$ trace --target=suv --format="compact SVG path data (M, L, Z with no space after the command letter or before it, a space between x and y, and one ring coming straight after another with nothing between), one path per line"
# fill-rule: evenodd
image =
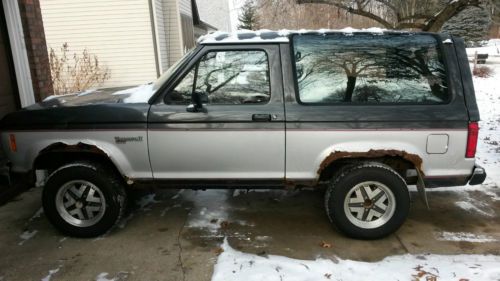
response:
M424 196L425 188L483 183L487 173L475 163L479 115L463 40L445 34L346 29L335 31L263 32L215 33L200 38L198 45L153 83L119 91L102 90L83 95L73 94L53 98L8 115L1 122L3 149L10 160L12 173L31 173L38 186L43 186L43 205L46 216L60 231L73 236L90 237L104 233L120 220L126 205L128 188L146 183L170 187L204 188L271 187L281 188L326 187L325 208L330 221L348 236L364 239L380 238L397 230L408 215L410 203L408 185L416 184Z

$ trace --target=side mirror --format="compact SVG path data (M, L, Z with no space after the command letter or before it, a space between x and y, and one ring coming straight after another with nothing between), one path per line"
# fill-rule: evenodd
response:
M208 97L206 93L204 92L197 91L193 91L192 96L192 104L188 105L188 106L185 111L192 112L207 112L206 108L202 105L208 102Z

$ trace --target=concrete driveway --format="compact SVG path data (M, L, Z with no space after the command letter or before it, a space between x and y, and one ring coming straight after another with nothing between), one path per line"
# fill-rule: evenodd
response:
M427 210L419 200L416 192L412 191L413 203L409 219L397 233L381 240L373 241L352 240L341 235L330 225L324 213L322 191L316 190L287 191L251 190L210 190L206 191L174 190L140 191L134 195L135 206L114 231L95 239L77 239L63 236L52 227L43 215L40 201L41 189L31 189L0 208L0 280L89 280L210 280L223 238L227 237L233 248L246 252L262 255L272 254L301 259L334 258L374 261L388 256L407 253L460 254L489 254L500 255L500 191L498 187L483 187L485 189L466 188L429 192L431 210Z

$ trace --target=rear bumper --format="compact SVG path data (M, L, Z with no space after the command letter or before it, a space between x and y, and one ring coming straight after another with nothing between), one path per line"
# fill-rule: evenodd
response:
M468 184L471 185L478 185L484 182L486 178L486 171L480 165L475 165L472 171L471 175L446 176L428 177L424 177L425 186L428 188L444 187L457 186L463 186Z
M482 184L485 180L487 175L485 169L478 165L475 165L472 175L469 180L469 185L477 185Z

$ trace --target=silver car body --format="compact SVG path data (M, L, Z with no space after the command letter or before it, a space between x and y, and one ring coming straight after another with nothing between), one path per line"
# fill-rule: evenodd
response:
M276 43L263 48L274 53L270 56L272 81L283 82L284 86L273 87L272 93L285 107L275 112L276 122L263 126L237 122L214 125L201 122L192 125L170 123L157 127L148 126L143 129L58 129L28 130L5 129L1 134L3 149L12 164L12 172L27 172L34 169L34 164L41 151L56 143L72 146L81 143L97 147L105 153L124 177L131 179L192 179L196 180L213 179L235 180L248 179L318 182L323 164L328 157L338 152L357 153L368 153L374 150L380 151L393 150L419 157L422 163L419 169L426 178L455 177L470 177L475 165L474 158L465 158L468 131L466 125L434 128L400 128L396 125L377 128L339 128L326 126L321 128L301 126L299 121L288 124L287 102L293 101L293 88L288 87L287 83L293 84L289 67L279 54L287 51L288 38L281 36L273 40L267 40L265 44ZM246 41L227 37L223 43L240 48ZM201 45L217 47L220 42L215 36L206 39ZM12 137L16 140L16 152L11 147ZM189 113L179 111L176 116L184 116ZM123 138L131 141L120 142L116 139Z

